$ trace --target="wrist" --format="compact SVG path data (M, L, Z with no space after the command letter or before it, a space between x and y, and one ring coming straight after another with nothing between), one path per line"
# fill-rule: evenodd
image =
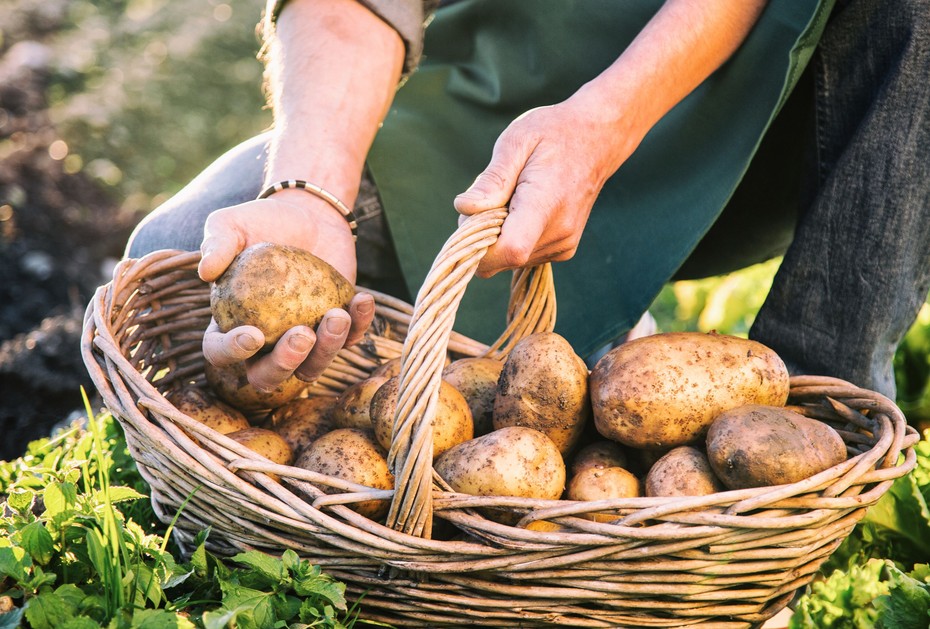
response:
M325 227L325 231L335 235L346 235L354 242L357 237L357 222L353 211L332 193L312 183L301 180L286 180L268 185L259 195L258 200L269 199L295 207L311 221L319 227Z

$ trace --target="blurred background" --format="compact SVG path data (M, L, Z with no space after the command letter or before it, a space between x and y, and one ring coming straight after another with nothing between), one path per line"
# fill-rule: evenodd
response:
M83 312L96 287L106 282L131 230L139 219L180 188L221 152L267 127L272 117L264 106L256 29L264 0L0 0L0 432L0 460L17 457L30 439L43 436L81 408L80 387L93 391L79 352ZM661 330L710 330L745 335L769 288L778 260L728 276L668 285L651 308ZM900 404L916 426L930 421L930 306L926 306L896 356Z

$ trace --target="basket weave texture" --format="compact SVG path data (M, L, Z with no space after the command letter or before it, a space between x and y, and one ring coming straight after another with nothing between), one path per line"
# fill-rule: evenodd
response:
M638 498L583 502L469 496L452 492L432 468L431 417L446 356L504 356L522 337L554 326L555 302L549 265L515 274L506 328L499 341L488 347L451 331L458 303L482 255L497 238L505 213L497 211L471 217L448 239L413 306L376 292L377 324L360 345L343 351L309 394L334 396L391 358L402 357L400 396L390 457L396 479L395 490L376 490L289 466L276 465L181 413L164 396L185 383L204 383L201 340L210 318L209 287L197 277L198 252L162 251L123 261L87 307L82 345L85 363L108 409L120 422L139 470L150 486L155 512L167 523L190 495L174 530L183 547L208 526L210 548L225 555L253 548L277 554L290 547L346 584L349 596L363 597L363 617L404 627L473 626L671 627L738 628L757 626L781 610L896 479L914 468L916 435L892 400L831 377L792 377L790 404L837 429L847 444L848 460L799 483L685 498ZM366 519L345 505L372 499L390 500L390 512L384 524ZM484 517L487 507L510 515L516 525L505 525ZM617 515L612 523L596 522L582 516L609 509ZM560 524L555 532L525 528L536 519Z

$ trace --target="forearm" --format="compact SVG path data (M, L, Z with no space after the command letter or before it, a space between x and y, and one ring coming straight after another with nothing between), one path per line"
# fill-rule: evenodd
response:
M744 41L764 8L766 0L668 0L619 58L606 70L579 90L570 100L585 108L632 143L621 151L622 159L635 148L650 128L729 58Z
M267 78L274 118L274 131L266 172L266 184L296 178L310 181L330 191L350 206L354 201L366 155L391 102L401 74L405 51L403 43L395 30L354 0L291 0L282 10L268 47Z

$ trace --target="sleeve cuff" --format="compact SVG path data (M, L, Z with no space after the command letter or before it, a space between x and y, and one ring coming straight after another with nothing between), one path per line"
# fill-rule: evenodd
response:
M419 63L422 54L425 25L439 3L439 0L357 0L395 30L404 41L406 53L403 73L405 77L412 73ZM264 31L267 35L273 32L274 25L287 0L267 0L264 21Z

